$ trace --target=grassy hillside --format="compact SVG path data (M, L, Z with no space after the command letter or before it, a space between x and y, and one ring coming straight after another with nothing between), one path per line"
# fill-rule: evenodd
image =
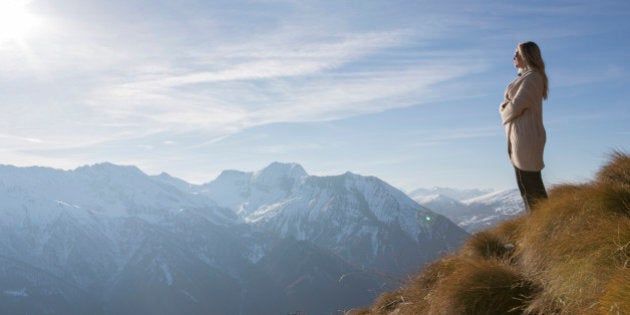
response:
M349 313L354 315L377 314L611 314L630 314L630 155L615 153L609 164L602 168L592 182L579 185L565 185L554 187L549 193L549 199L539 203L531 213L503 223L496 227L473 235L458 252L432 263L398 290L381 295L372 306Z

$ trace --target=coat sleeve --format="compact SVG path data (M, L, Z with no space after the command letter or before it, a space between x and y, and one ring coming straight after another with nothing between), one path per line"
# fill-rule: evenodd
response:
M501 105L501 111L502 121L504 125L512 121L520 116L529 108L539 102L542 97L542 78L538 75L534 73L531 73L524 77L513 98L508 100Z

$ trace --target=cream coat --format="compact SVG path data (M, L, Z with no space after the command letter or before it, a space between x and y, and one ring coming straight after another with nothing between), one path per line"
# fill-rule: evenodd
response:
M544 168L543 153L546 140L546 133L543 123L542 111L543 89L543 79L537 72L528 70L523 73L507 86L505 93L504 100L500 106L500 112L505 129L508 142L508 151L512 164L519 169L525 171L539 171Z

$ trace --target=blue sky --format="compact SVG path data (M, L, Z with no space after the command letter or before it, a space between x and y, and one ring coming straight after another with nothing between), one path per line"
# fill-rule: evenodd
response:
M165 172L194 183L209 182L225 169L256 171L275 161L300 163L311 175L335 175L346 171L378 177L403 190L436 186L503 189L516 187L497 110L505 88L515 75L511 59L517 42L532 40L540 44L550 80L550 99L544 103L544 119L548 134L543 177L548 185L589 180L614 149L630 151L630 81L625 74L630 54L630 1L333 1L251 0L247 1L141 0L2 0L0 30L0 163L22 166L36 165L67 169L105 161L137 166L150 175Z

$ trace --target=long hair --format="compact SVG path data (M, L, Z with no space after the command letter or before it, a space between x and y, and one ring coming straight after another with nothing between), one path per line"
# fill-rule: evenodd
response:
M548 78L545 71L545 64L542 57L539 47L536 43L530 41L528 42L520 43L518 46L519 55L523 58L528 68L537 72L542 76L543 80L543 99L547 99L548 95Z

